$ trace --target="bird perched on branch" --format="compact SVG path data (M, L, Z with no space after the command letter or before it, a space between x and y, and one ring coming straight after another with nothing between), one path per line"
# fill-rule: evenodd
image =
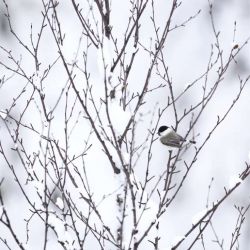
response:
M165 126L160 126L158 130L158 134L160 137L160 139L161 143L169 147L179 148L182 146L183 142L188 141L185 139L180 135L176 133L173 129L169 127L164 125ZM196 142L192 140L188 140L189 143L195 144Z

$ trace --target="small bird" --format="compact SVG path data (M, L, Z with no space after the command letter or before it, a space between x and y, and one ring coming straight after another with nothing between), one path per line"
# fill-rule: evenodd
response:
M183 142L188 141L174 131L173 129L169 127L164 125L165 126L160 126L158 130L158 134L160 137L160 139L161 143L165 145L170 147L179 148L181 147ZM195 144L196 142L192 140L189 140L189 143Z

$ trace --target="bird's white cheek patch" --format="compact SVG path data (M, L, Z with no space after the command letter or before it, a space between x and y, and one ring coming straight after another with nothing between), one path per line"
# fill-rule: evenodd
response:
M161 136L166 136L170 134L172 132L169 130L163 132L162 131Z

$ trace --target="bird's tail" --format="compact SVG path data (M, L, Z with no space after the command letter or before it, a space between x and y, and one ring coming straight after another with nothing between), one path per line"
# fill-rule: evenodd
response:
M190 143L195 144L196 144L196 141L192 140L189 140Z

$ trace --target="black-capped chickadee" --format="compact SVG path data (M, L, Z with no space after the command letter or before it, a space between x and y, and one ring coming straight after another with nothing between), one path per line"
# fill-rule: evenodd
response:
M179 148L182 146L183 142L188 141L174 131L173 129L167 126L160 126L158 130L158 134L160 137L160 139L161 143L169 147L172 147ZM196 141L190 140L188 142L193 144L197 143L195 142Z

